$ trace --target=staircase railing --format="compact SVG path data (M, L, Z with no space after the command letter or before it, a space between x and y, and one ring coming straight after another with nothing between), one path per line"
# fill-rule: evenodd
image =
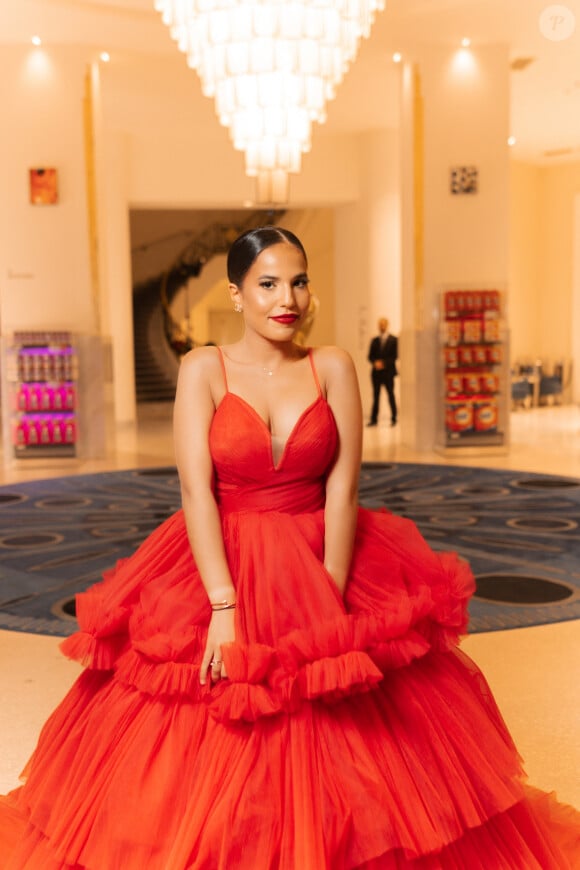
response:
M215 256L227 253L233 241L244 232L266 224L275 225L284 214L284 210L272 211L254 211L239 221L227 224L215 223L209 225L183 248L162 277L160 292L160 300L163 311L166 338L169 345L179 357L195 345L195 340L174 317L171 310L171 302L179 290L193 277L198 277L206 263Z

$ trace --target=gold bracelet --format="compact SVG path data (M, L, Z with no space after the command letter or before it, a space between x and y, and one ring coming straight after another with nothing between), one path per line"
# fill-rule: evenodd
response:
M226 610L235 609L236 605L236 602L228 602L227 599L220 602L214 603L210 602L211 608L214 613L219 611Z

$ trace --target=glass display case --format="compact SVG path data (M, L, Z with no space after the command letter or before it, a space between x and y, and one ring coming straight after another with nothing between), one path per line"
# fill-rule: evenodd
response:
M504 295L499 289L445 289L441 292L440 303L439 353L441 424L439 428L443 447L451 449L461 447L491 448L507 447L509 424L509 380L508 341L504 315Z
M77 352L71 333L64 331L20 331L3 340L3 406L5 455L13 458L72 457L77 455L78 433L78 363Z

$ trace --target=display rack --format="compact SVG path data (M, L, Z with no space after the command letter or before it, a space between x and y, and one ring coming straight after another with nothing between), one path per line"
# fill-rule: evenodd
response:
M442 424L442 443L445 448L469 447L474 448L495 448L508 447L508 356L507 335L504 317L504 301L502 292L496 289L477 289L446 289L441 292L440 353Z
M71 333L62 331L22 331L13 333L4 345L4 362L5 366L4 391L5 450L11 450L13 458L73 457L77 454L78 368L77 354Z

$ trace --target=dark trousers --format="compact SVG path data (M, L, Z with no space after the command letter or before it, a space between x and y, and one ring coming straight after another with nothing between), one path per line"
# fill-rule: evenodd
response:
M378 419L380 392L382 385L386 389L388 397L391 413L391 421L395 422L397 418L397 408L394 391L394 377L381 370L373 370L371 374L373 390L373 403L370 422L376 423Z

